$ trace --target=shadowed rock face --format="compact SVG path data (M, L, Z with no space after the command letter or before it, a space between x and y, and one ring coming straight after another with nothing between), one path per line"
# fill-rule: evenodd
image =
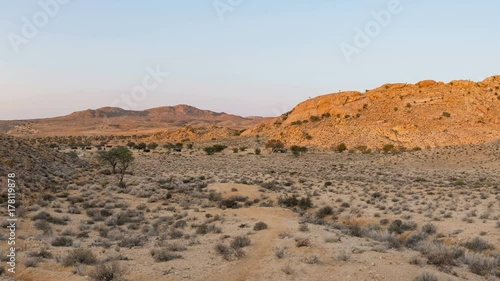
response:
M246 135L258 134L280 139L290 144L300 144L328 148L339 143L346 143L349 147L360 146L379 147L385 144L391 144L412 147L418 146L422 147L477 143L500 139L500 76L494 76L477 83L469 81L453 81L447 84L428 80L413 84L387 84L364 93L356 92L345 92L320 96L300 103L291 112L245 132Z

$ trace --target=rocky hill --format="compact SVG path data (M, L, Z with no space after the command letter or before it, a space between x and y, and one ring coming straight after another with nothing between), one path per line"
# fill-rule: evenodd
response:
M90 168L90 164L74 156L53 150L35 140L24 139L0 134L0 183L3 187L7 186L6 181L8 173L15 173L17 182L19 199L20 198L26 206L31 201L36 201L38 192L46 192L50 193L57 190L64 190L68 184L75 182L79 175L80 170ZM2 197L7 195L4 193Z
M422 81L416 84L387 84L364 93L358 92L345 92L326 95L310 99L299 104L290 112L246 131L243 135L260 135L282 140L288 144L308 145L328 149L344 142L350 149L358 146L379 147L388 144L410 148L480 143L500 139L500 76L494 76L478 82L460 80L447 83L432 81Z
M203 110L186 105L160 107L141 111L126 110L119 108L106 107L95 110L88 110L76 112L69 115L60 117L43 119L14 121L0 121L0 133L4 133L16 136L40 136L63 135L100 135L140 133L148 133L186 126L206 127L213 126L227 127L237 129L249 128L263 121L263 118L255 117L246 118L234 115Z

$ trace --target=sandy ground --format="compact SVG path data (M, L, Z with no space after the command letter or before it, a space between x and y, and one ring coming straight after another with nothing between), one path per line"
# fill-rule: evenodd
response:
M96 265L114 260L126 270L125 280L408 280L412 281L424 272L429 272L441 280L498 280L498 260L495 268L482 275L474 274L461 256L455 264L438 265L431 264L421 250L406 245L411 235L421 233L423 225L431 223L437 231L425 237L425 242L440 241L446 246L463 248L466 256L475 252L463 245L478 236L492 247L475 253L485 258L498 259L500 246L500 152L498 144L442 148L395 155L369 154L308 153L297 158L287 154L269 154L265 152L261 156L231 151L209 156L199 151L186 151L180 154L156 153L137 155L131 174L126 176L127 187L123 190L116 186L116 176L101 173L105 167L82 170L75 181L59 192L41 195L38 201L30 203L18 231L20 239L17 280L32 280L69 281L88 280ZM369 230L386 230L396 219L415 227L393 235L403 245L399 248L387 246L387 241L374 239ZM237 235L250 238L250 245L243 247L244 256L226 259L214 249L217 244L229 245ZM97 259L97 264L63 266L62 262L70 251L79 248L90 249ZM173 244L180 245L185 248L174 252L179 258L163 262L155 261L150 251ZM50 231L43 231L34 218L42 210L57 218L67 217L66 225L50 223ZM311 208L288 207L279 204L280 199L293 195L312 200ZM41 248L52 253L52 258L40 258L34 266L28 263ZM72 240L70 246L52 246L56 237L66 237ZM130 246L120 246L122 241L137 236L142 243ZM115 222L122 213L132 212L131 219L122 223ZM326 206L331 207L332 211L320 219L317 211ZM252 229L257 222L264 222L269 228L258 231ZM308 239L308 245L299 248L296 241ZM202 231L200 225L214 227L206 233ZM354 226L364 229L360 235L354 232ZM277 257L277 249L283 249L283 257ZM237 204L229 208L225 206L228 201ZM74 207L80 212L68 211ZM420 263L412 262L418 256Z

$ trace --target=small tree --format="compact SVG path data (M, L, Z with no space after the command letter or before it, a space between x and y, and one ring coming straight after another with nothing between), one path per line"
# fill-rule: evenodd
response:
M131 151L125 147L119 147L113 149L116 156L118 165L117 167L119 172L120 178L119 186L124 188L124 183L123 181L126 171L134 159L133 155Z
M110 165L112 169L112 173L115 174L116 174L116 168L118 161L118 160L115 154L115 149L113 149L109 151L99 151L97 157L100 162L105 163Z
M120 180L119 185L123 187L123 179L126 171L130 164L134 160L132 153L128 148L124 147L117 147L107 151L100 151L98 155L99 161L109 164L112 168L113 174L116 174L118 170L120 176Z
M284 145L282 141L274 139L270 140L268 140L265 144L265 148L267 149L271 149L273 151L284 148Z

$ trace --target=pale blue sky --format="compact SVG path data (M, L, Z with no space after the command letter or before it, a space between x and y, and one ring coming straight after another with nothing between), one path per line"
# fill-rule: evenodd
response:
M185 103L201 108L243 115L258 115L271 116L281 114L306 98L344 90L365 90L390 82L415 82L426 79L449 81L455 79L480 80L500 72L500 16L500 1L447 0L399 0L401 13L393 14L390 23L371 38L371 43L348 61L340 49L342 42L353 45L357 27L363 29L374 20L372 13L388 9L388 0L243 0L220 16L213 4L239 2L234 0L67 0L39 31L15 52L11 43L12 33L22 37L23 17L32 23L34 16L44 11L39 4L57 0L0 0L0 119L20 119L64 115L73 111L113 105L124 95L130 95L135 86L142 85L148 66L169 73L159 86L148 91L147 96L133 104L132 110Z

